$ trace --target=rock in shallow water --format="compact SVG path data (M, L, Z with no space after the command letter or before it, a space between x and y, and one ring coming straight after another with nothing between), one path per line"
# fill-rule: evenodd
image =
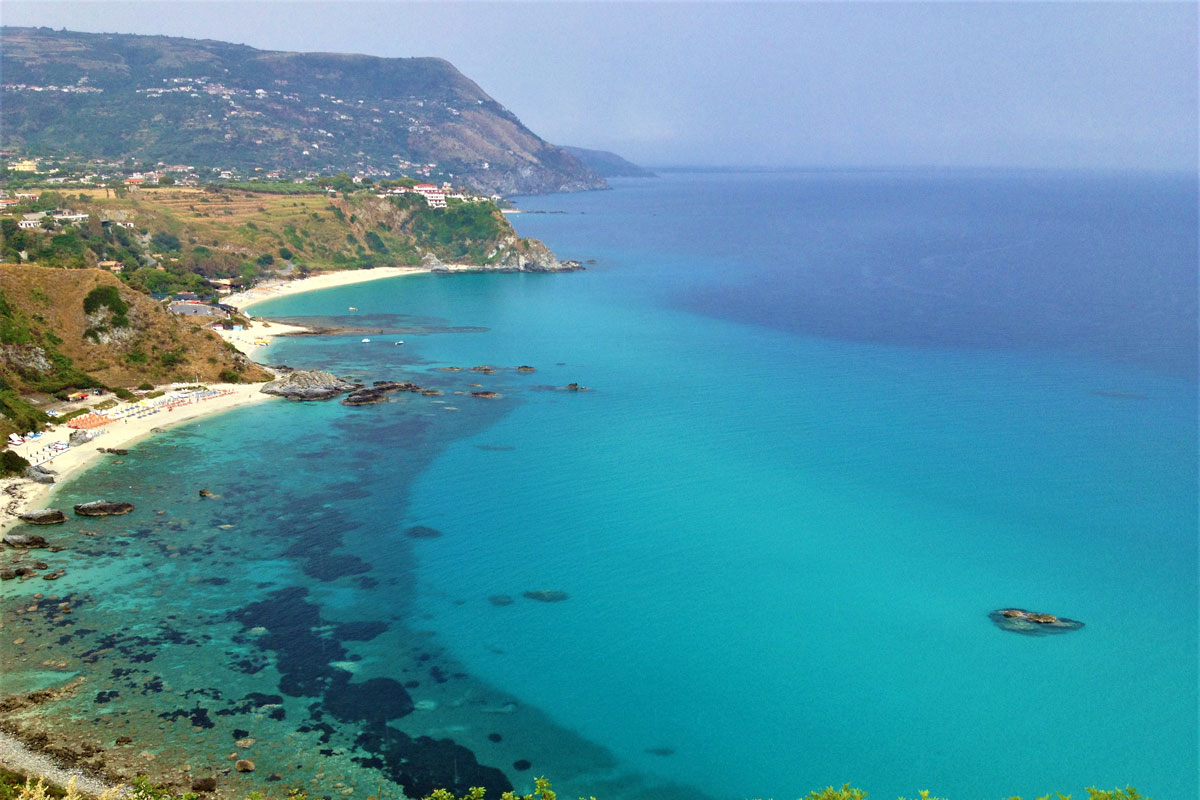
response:
M40 509L26 512L19 515L19 519L29 524L38 525L46 525L62 523L66 522L67 518L64 512L56 509Z
M97 516L122 515L130 513L134 508L133 504L126 502L104 501L94 501L87 503L75 505L74 510L77 515L84 516Z
M1081 629L1085 623L1074 620L1040 612L1032 612L1017 608L1004 608L990 613L989 617L997 627L1007 631L1026 635L1039 636L1064 633Z
M43 537L32 534L8 534L3 536L3 543L12 547L29 549L47 547L47 542Z

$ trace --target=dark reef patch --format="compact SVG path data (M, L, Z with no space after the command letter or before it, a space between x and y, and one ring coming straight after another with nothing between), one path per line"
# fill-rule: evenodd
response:
M399 682L389 678L372 678L360 684L349 683L349 674L343 673L344 677L333 682L324 694L323 708L343 722L368 722L381 723L408 715L414 710L414 704L409 694Z
M340 641L368 641L388 630L388 624L380 621L358 621L338 624L335 629L335 634Z
M408 528L404 531L405 535L411 538L424 539L438 538L443 535L441 531L428 526L416 525Z
M177 709L173 711L163 712L158 715L160 718L172 721L185 717L188 718L193 726L204 729L210 729L214 727L214 724L209 717L207 709L198 705L192 709Z
M456 794L462 794L474 787L484 787L488 796L497 796L514 788L500 769L479 764L475 756L471 751L449 739L436 740L425 736L415 738L379 723L368 726L358 738L356 744L363 749L376 755L371 764L402 786L408 797L426 797L436 788L445 788ZM356 758L355 762L366 765L367 759Z

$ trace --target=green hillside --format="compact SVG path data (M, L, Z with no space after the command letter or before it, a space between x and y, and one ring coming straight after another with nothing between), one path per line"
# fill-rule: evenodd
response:
M310 170L326 174L338 171L380 170L399 175L434 164L438 174L490 193L527 193L605 188L605 180L563 149L546 143L447 61L436 58L379 58L361 55L265 51L230 43L169 37L81 33L40 28L1 28L0 72L3 76L2 145L28 155L136 158L145 163L191 164L199 168Z

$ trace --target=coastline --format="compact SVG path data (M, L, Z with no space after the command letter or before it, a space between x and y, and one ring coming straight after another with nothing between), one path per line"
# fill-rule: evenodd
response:
M326 272L299 279L266 281L246 291L232 294L224 299L225 303L244 311L256 304L266 300L324 289L407 275L431 273L430 269L422 267L377 267L367 270L349 270L333 272Z
M217 391L217 396L176 406L167 411L134 419L121 419L100 429L104 432L87 442L72 446L44 463L54 474L55 484L42 484L20 476L0 480L0 492L5 497L4 513L0 514L0 535L20 524L19 513L51 506L56 489L94 464L105 455L100 449L124 448L169 428L236 408L279 398L261 392L262 383L246 384L204 384L207 388ZM84 795L99 796L103 791L114 788L105 780L77 768L65 769L49 754L0 729L0 766L35 780L40 779L63 788L71 778L76 778L78 790ZM268 282L227 298L226 302L242 310L268 299L405 275L429 273L430 269L415 267L380 267L375 269L324 273L301 279ZM221 331L222 338L251 358L257 347L277 336L294 334L307 329L300 326L251 318L243 331ZM46 431L36 441L9 448L24 456L42 450L51 442L66 441L73 430L65 424L58 424ZM134 404L121 402L112 411L127 409ZM448 272L479 268L454 265ZM155 387L170 391L171 386Z

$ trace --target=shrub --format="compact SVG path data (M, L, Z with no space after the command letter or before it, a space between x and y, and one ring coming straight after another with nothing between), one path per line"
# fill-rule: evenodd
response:
M31 463L12 450L4 450L0 455L0 474L7 475L21 474Z

